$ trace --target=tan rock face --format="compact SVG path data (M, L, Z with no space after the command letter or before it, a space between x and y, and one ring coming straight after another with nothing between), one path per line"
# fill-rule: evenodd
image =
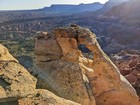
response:
M10 61L8 60L12 61L19 62L11 55L10 54L7 49L7 48L0 44L0 50L1 48L0 53L0 61L6 61L4 60Z
M84 83L83 78L82 69L82 65L81 67L80 64L81 61L81 66L82 64L84 68L85 67L82 62L84 61L83 55L81 53L78 49L77 42L75 38L68 38L68 36L66 36L68 31L69 33L71 35L75 34L76 37L76 34L73 28L71 34L70 28L66 33L65 30L66 29L58 30L56 28L55 33L56 33L55 35L61 38L54 39L56 42L57 40L58 45L61 50L61 57L54 60L54 59L49 60L45 62L42 62L42 60L38 60L38 64L40 67L42 71L42 73L40 74L43 79L48 83L49 87L46 87L52 90L55 90L52 92L54 92L60 96L68 99L73 100L80 103L94 105L94 97L89 95L89 94L87 91L86 83ZM43 39L38 39L35 48L35 54L37 55L37 58L43 55L36 54L36 51L38 51L40 50L38 46L46 46L38 43L45 39L46 41L46 43L53 38ZM55 55L58 53L57 48L53 48L57 50L55 51L50 54L46 54L46 59L49 55L53 55L53 54L53 53L57 53ZM46 49L48 50L53 49L49 45ZM61 30L63 34L64 32L64 38L62 37L61 36ZM87 63L92 61L85 58L88 61L86 62L85 60L85 63ZM79 63L79 60L82 60L80 61ZM73 30L74 32L73 34Z
M51 90L60 96L64 98L70 99L82 104L83 105L139 105L140 103L135 91L128 81L121 75L118 69L112 62L108 57L102 50L99 45L94 34L87 29L79 27L79 26L72 25L71 27L55 29L53 33L49 34L48 32L48 36L44 35L44 37L40 38L37 39L35 47L35 53L36 55L39 68L39 75L48 85L49 86L45 88L47 88ZM94 54L94 58L90 59L84 56L84 55L78 48L79 45L85 45L86 48ZM45 50L48 52L50 51L48 50L52 50L52 44L51 46L42 44L39 42L49 43L50 41L51 40L55 41L57 45L55 45L53 52L49 53L46 53ZM48 57L50 55L54 55L60 54L59 55L56 59L50 59L43 62L42 61L43 59ZM42 46L47 46L42 54L37 54L36 52L41 50L42 53L42 51L40 47L44 47ZM43 54L44 58L40 59ZM60 47L55 47L58 46ZM128 101L123 101L126 100Z
M18 101L18 105L81 105L74 102L61 98L46 90L37 90L36 94L33 96L29 96L25 98L23 98Z
M0 45L0 105L34 105L38 104L39 105L72 105L78 105L80 104L64 99L63 99L46 90L40 90L36 89L36 85L37 79L30 74L24 67L20 65L16 59L12 56L4 46Z
M8 51L4 46L0 45L0 52L1 50L0 55L1 53L0 60L0 72L1 70L0 79L0 91L1 89L0 102L1 102L5 100L7 100L7 101L12 99L13 98L23 97L33 93L35 90L36 84L36 80L33 76L32 77L29 73L24 67L20 65L16 59L11 55L10 55Z

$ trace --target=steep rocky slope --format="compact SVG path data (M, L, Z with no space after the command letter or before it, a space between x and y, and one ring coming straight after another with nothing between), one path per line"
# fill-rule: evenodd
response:
M111 8L121 4L129 0L108 0L101 9L97 10L95 13L99 15L102 15L109 11Z
M6 48L0 44L0 105L80 105L76 103L59 97L50 92L46 90L36 89L36 85L37 79L30 74L29 73L24 67L20 65L16 59L12 56L11 56Z
M70 27L64 28L56 28L53 32L42 34L44 33L38 34L35 47L35 53L39 69L38 74L39 77L42 78L43 82L42 84L46 83L48 84L44 87L52 91L58 95L64 98L75 101L84 105L135 105L139 105L139 99L135 91L128 81L121 75L118 69L101 49L96 39L96 36L92 32L85 28L80 27L74 24ZM86 47L88 54L90 51L90 55L86 54L84 50ZM77 47L83 46L80 51Z
M121 21L136 23L138 22L139 24L140 18L140 9L139 8L140 4L140 0L129 0L129 1L115 7L110 10L106 15L109 17L117 18L123 20Z

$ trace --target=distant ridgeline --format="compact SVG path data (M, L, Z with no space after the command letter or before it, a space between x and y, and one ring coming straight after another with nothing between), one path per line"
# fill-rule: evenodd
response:
M96 3L86 4L73 5L69 5L57 4L59 5L55 4L57 5L52 5L49 7L44 7L43 9L39 9L47 12L56 13L62 13L67 12L76 13L90 11L97 11L97 10L102 8L103 6L104 5L98 2L94 2Z

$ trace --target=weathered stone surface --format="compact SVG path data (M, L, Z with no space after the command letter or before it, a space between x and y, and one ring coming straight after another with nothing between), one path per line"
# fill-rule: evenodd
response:
M8 60L12 61L19 62L11 55L10 54L7 49L7 48L0 44L0 61L4 61L5 60L10 61Z
M80 51L78 50L77 43L76 39L72 38L67 38L69 37L67 35L66 38L59 38L55 39L58 43L62 52L61 58L55 59L57 60L52 59L45 62L42 62L42 60L38 60L38 65L40 65L41 69L43 72L40 74L43 79L49 84L49 87L46 88L48 88L60 96L78 102L85 104L95 105L94 98L94 97L89 95L92 94L87 92L88 84L84 83L83 78L86 82L86 78L83 77L82 70L85 66L84 67L83 62L86 64L90 65L92 62L92 60L84 58ZM42 39L39 40L38 39L35 48L35 52L40 50L40 47L37 46L44 46L39 43ZM69 29L66 33L64 29L62 29L64 37L66 36L68 31L70 35L71 33L71 37L74 33L70 31L72 29ZM46 56L46 57L50 55L56 55L58 52L57 53L57 48L55 47L56 50L50 54L47 55L45 52ZM58 34L62 32L56 29L55 32L56 33L55 35L59 37L60 35ZM37 56L37 58L43 55L41 55L35 53ZM51 49L51 46L49 46L48 45L47 50ZM50 39L46 39L46 44L48 40L52 40ZM83 65L83 67L81 66L79 65ZM74 30L73 28L72 30ZM54 54L55 52L56 54ZM80 59L80 63L79 61Z
M65 99L61 98L46 90L40 90L36 89L36 85L37 79L30 74L24 67L20 65L16 59L12 56L4 46L0 45L0 82L0 105L38 105L36 104L41 105L79 105L79 104Z
M24 97L28 95L33 93L35 91L36 83L37 80L31 75L29 73L24 67L20 65L16 59L11 55L10 55L8 51L4 46L0 45L1 56L0 59L0 73L1 71L0 78L0 91L1 93L0 98L0 102L7 100L6 101L13 99L13 98Z
M135 91L128 81L121 75L118 69L112 62L107 55L103 52L98 43L94 34L87 29L78 26L63 28L59 28L54 30L54 34L52 36L48 34L51 37L45 38L38 38L36 42L35 51L35 52L40 50L40 46L46 46L39 43L45 40L46 42L44 43L48 43L52 39L56 41L61 51L61 58L47 60L43 63L41 59L38 59L39 58L43 55L47 56L52 55L56 55L57 54L58 47L53 49L57 49L52 52L48 54L45 52L42 54L36 54L38 60L38 65L40 70L39 73L40 78L44 79L44 80L49 86L45 88L48 88L60 96L64 98L70 99L82 104L83 105L117 105L139 105L139 99ZM78 48L80 44L85 45L85 47L94 54L94 58L90 59L84 56L84 55ZM49 46L44 50L52 50L51 46ZM126 100L127 98L127 101L123 101Z
M33 96L29 96L25 98L23 98L18 101L18 105L81 105L74 102L61 98L46 90L42 90L44 89L40 90L37 90L36 94Z

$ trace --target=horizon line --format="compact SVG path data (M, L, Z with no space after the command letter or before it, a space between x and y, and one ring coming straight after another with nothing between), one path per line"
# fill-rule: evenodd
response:
M51 4L51 5L38 8L30 8L16 9L0 9L0 12L5 11L23 11L34 10L43 9L45 7L51 7L53 5L75 5L86 4L90 4L97 3L104 4L106 3L97 2L93 2L91 3L85 3L71 4L72 3L66 4L61 3Z

